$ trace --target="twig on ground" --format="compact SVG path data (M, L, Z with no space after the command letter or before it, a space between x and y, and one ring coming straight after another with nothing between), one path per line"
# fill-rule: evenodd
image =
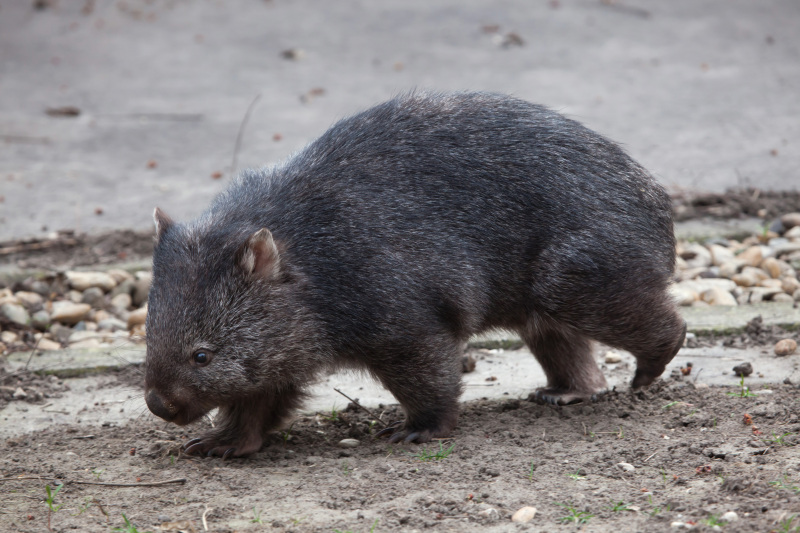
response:
M343 396L359 408L363 410L369 414L373 418L379 422L380 422L385 428L387 424L377 416L373 412L367 408L363 406L356 400L350 397L338 389L334 388L335 391Z

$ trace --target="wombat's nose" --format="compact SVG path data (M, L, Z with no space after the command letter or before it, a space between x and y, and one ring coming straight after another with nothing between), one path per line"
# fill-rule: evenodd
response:
M148 407L152 413L167 421L172 421L176 416L179 410L174 406L168 406L160 395L153 389L146 392L145 399Z

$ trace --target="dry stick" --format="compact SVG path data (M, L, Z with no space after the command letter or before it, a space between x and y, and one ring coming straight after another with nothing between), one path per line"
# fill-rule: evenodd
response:
M35 344L28 359L24 368L24 372L27 372L29 364L30 363L35 352L38 347L40 341L43 337L43 335L37 339Z
M206 518L207 513L208 513L214 509L210 508L209 508L207 504L203 504L205 505L205 509L202 515L202 521L203 527L205 531L208 531L208 528Z
M72 484L95 485L118 487L140 487L159 486L176 483L184 484L187 480L183 477L178 479L158 482L142 483L120 483L98 482L71 480L65 480L62 484L74 483ZM0 482L9 481L15 481L38 480L42 481L51 478L44 478L40 476L26 476L22 477L0 478Z
M369 414L373 418L380 422L385 428L388 425L384 421L379 418L381 417L376 417L372 411L367 408L363 406L356 400L351 398L347 395L338 389L334 388L335 391L343 396L349 400L355 405Z
M10 246L0 247L0 255L6 255L26 251L39 250L61 245L74 246L79 242L74 239L70 239L58 240L54 240L14 245Z
M236 171L238 154L245 127L251 113L255 105L261 97L261 93L258 93L249 106L241 122L235 143L230 174L230 178L232 179Z

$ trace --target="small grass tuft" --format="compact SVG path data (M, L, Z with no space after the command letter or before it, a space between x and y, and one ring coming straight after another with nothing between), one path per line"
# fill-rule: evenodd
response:
M620 501L608 507L612 512L621 512L629 511L633 510L627 504L622 501Z
M556 505L564 508L569 514L558 519L559 523L564 523L587 524L594 515L587 512L576 510L573 506L564 504L556 503Z
M451 454L454 449L455 443L452 444L449 448L445 449L441 440L439 442L439 450L431 452L426 447L417 454L412 454L412 457L424 462L436 460L441 460L447 458Z
M730 392L726 393L728 396L745 398L748 397L755 397L757 394L752 393L749 387L744 384L744 379L743 375L740 379L739 384L740 390L737 392Z
M153 533L151 532L140 532L134 524L128 519L124 513L122 515L125 526L112 529L112 531L116 532L129 533Z

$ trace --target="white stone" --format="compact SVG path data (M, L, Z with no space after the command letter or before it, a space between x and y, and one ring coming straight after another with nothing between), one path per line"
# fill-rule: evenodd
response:
M758 245L747 247L744 251L737 255L737 259L741 260L747 265L755 267L760 264L766 255L765 250L769 250L768 248Z
M788 303L792 303L794 302L794 298L790 295L785 293L779 293L774 295L771 299L771 301L776 302Z
M735 258L734 253L728 248L717 244L713 244L709 246L709 251L711 255L712 264L716 266L720 266L726 263L733 261Z
M107 292L114 288L117 283L113 277L104 272L95 272L67 271L66 276L68 282L72 288L79 291L83 291L91 287L97 287Z
M5 303L0 306L0 315L2 315L11 322L21 325L28 325L30 321L30 316L27 310L21 305L8 302L10 303Z
M130 295L126 293L122 293L115 296L111 299L111 307L122 310L126 310L131 307L132 303L132 299Z
M3 331L0 335L0 341L6 344L12 344L18 341L18 335L11 331Z
M14 399L24 399L28 396L25 392L21 387L17 387L15 391L12 395Z
M701 295L702 300L713 306L734 306L738 305L737 301L730 292L718 287L715 287L705 291Z
M795 290L800 289L800 281L795 277L790 277L786 276L788 277L783 278L781 287L783 291L789 294L793 294Z
M49 351L58 350L62 348L61 344L53 340L45 338L42 338L37 341L38 342L37 346L37 350Z
M490 520L494 521L499 519L499 512L495 509L490 507L486 509L482 510L477 513L480 516L486 517Z
M37 293L33 292L24 291L20 291L14 294L19 301L19 302L29 310L40 309L43 302L43 297Z
M720 517L721 522L722 521L729 522L733 522L738 521L739 517L737 513L733 511L729 511L725 513Z
M635 470L635 468L632 464L624 462L621 462L616 464L617 467L622 470L626 472L631 472Z
M537 510L535 507L525 506L516 511L512 516L511 521L517 523L526 523L531 521L535 517Z
M347 439L343 439L338 442L337 446L341 448L354 448L360 445L360 441L358 439L348 438Z
M686 261L687 268L707 267L712 264L712 256L710 251L702 245L698 243L692 243L685 247L680 256Z
M784 237L790 239L800 239L800 226L796 226L784 233Z
M744 266L744 262L736 259L720 264L720 276L724 278L731 279L735 275L740 272L743 266Z
M736 283L728 279L709 278L705 279L685 280L678 283L677 286L691 290L699 294L712 288L720 288L729 292L735 289Z
M67 301L52 302L51 320L61 322L67 324L75 324L83 319L91 309L91 305L80 303L75 303Z
M107 274L113 278L117 285L127 280L133 280L134 276L128 272L124 270L120 269L112 269L108 271L107 270Z
M620 354L614 351L609 351L605 353L604 360L605 364L615 364L621 362L622 358Z

